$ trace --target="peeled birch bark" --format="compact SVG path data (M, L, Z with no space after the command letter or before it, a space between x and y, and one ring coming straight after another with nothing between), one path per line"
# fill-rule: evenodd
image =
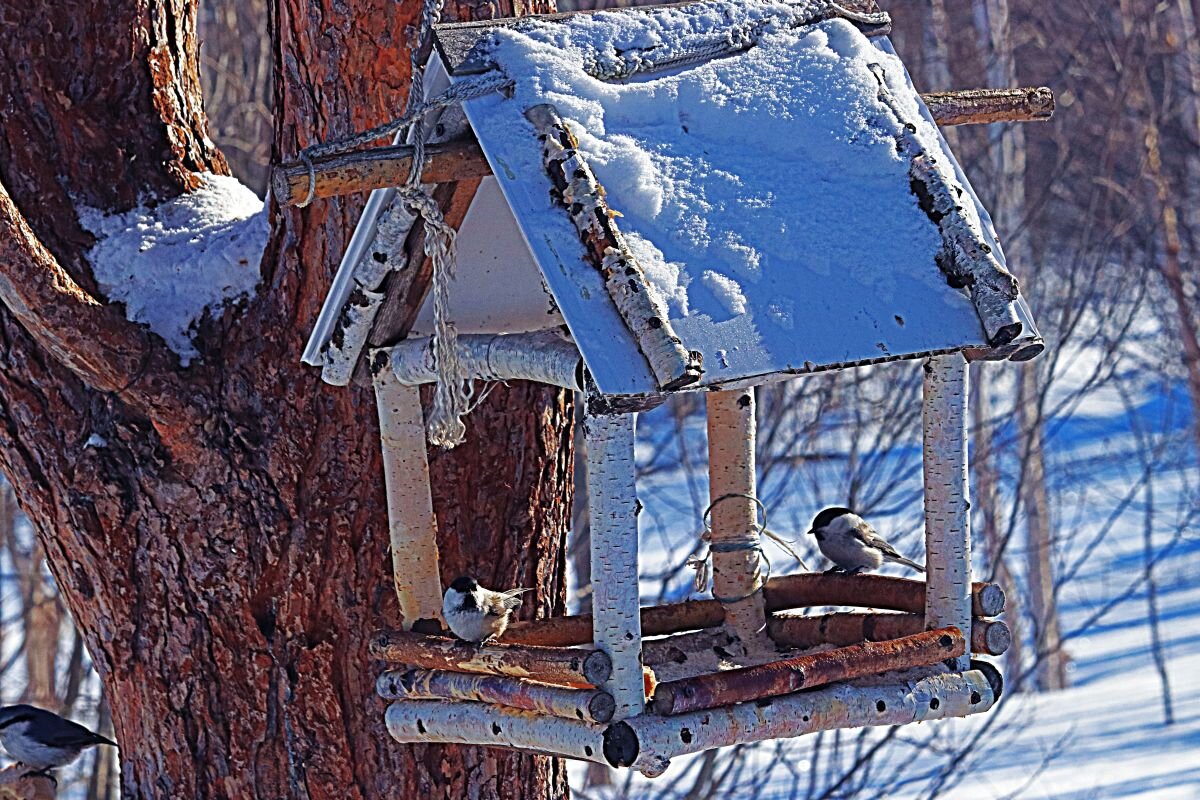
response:
M927 562L925 617L927 629L956 626L961 630L970 630L972 606L970 572L970 532L967 436L968 365L958 353L930 358L924 367L923 456L925 527ZM955 660L960 670L968 669L969 658L962 656Z
M589 416L584 421L587 450L587 473L591 538L591 567L593 583L593 640L596 647L611 658L612 672L610 679L597 685L609 692L616 702L615 720L638 714L644 709L645 693L641 654L642 635L639 604L637 507L634 452L634 416L626 414Z
M842 684L771 699L668 717L645 715L610 725L604 736L604 756L613 766L630 766L651 775L663 773L672 757L737 744L796 736L827 729L907 724L927 720L964 716L989 710L999 697L983 671L971 669L963 673L948 673L869 686Z
M486 380L528 380L578 391L583 389L583 360L575 344L552 330L531 333L509 334L460 334L457 339L459 359L467 378ZM436 382L438 378L432 337L421 337L400 342L389 350L392 371L399 382L406 385L416 385Z
M382 631L373 637L369 647L372 658L422 668L527 678L547 683L600 686L608 681L614 670L609 655L599 650L543 647L494 643L485 645L403 631ZM643 679L639 665L637 680L640 693Z
M468 674L438 670L409 669L384 671L376 681L378 696L390 700L453 700L482 702L572 719L603 723L611 721L615 708L613 698L605 691L593 689L574 689L510 677Z
M442 595L435 521L432 502L423 415L418 388L400 385L387 369L376 371L373 377L379 418L388 511L393 577L405 629L411 629L418 620L434 620L442 624Z
M725 622L748 647L761 649L770 645L765 633L765 619L758 511L753 499L756 495L755 454L755 406L753 388L742 391L719 391L706 394L709 453L709 485L711 528L710 548L713 568L713 595L721 603L725 613Z
M399 743L426 744L460 744L515 748L582 760L604 763L604 727L587 722L480 703L430 700L403 700L390 704L385 713L385 723L392 738Z
M1017 279L1000 264L986 238L973 202L964 202L965 190L958 182L949 164L927 151L915 133L915 127L888 88L882 66L875 64L870 66L879 83L879 99L903 126L896 138L899 152L908 160L912 188L920 207L937 227L944 244L937 263L951 286L967 289L991 345L1002 346L1016 339L1024 328L1017 316L1014 304L1019 295Z
M921 96L938 125L984 124L1002 122L1046 121L1052 117L1055 106L1054 93L1047 87L1009 89L973 89L921 94Z
M806 649L825 644L844 646L860 642L893 640L916 634L925 629L923 614L885 613L877 614L845 613L809 616L774 616L768 620L768 632L779 647ZM1005 622L972 617L970 652L996 656L1006 653L1012 643L1012 634Z
M554 195L567 212L578 232L589 260L604 278L606 287L620 315L637 342L662 390L673 390L696 382L702 373L700 353L687 351L671 327L666 307L648 282L642 269L630 251L614 220L615 215L606 204L603 189L578 148L578 143L552 105L542 104L528 109L524 115L533 125L542 144L544 166L554 187Z
M408 260L405 243L416 219L390 189L378 189L372 193L362 217L370 219L376 208L381 208L373 230L357 232L343 257L344 261L355 264L351 278L353 286L331 332L329 341L322 355L322 380L333 385L344 386L350 382L377 315L386 297L383 287L385 278L391 271L406 268Z
M675 715L768 698L855 678L876 675L885 672L932 665L948 659L967 655L966 641L959 629L948 627L885 641L861 643L744 668L728 670L661 683L656 688L651 706L655 714Z
M769 578L765 590L765 609L770 612L798 608L824 606L841 606L882 609L923 614L925 609L926 582L898 577L874 575L799 574ZM640 609L643 636L655 636L716 627L725 623L724 611L716 600L695 600ZM592 634L592 617L588 614L511 623L503 638L505 642L547 646L568 646L590 643ZM971 585L971 609L974 617L994 617L1003 613L1006 600L1004 591L995 583L977 582Z

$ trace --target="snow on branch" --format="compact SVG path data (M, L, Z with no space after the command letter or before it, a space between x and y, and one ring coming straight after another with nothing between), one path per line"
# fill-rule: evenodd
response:
M144 324L164 339L185 367L199 354L191 340L205 314L217 314L229 303L252 294L259 280L261 259L270 231L263 202L250 190L233 177L203 174L199 189L153 207L140 207L121 214L108 215L97 209L79 207L80 223L98 239L88 254L96 280L109 299L125 303L127 319Z

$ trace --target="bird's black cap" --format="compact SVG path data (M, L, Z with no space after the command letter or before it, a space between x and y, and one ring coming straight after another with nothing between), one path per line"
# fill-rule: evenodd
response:
M810 529L810 533L818 529L823 528L830 524L833 520L845 514L855 513L851 509L844 507L829 507L818 513L814 519Z
M475 579L469 576L460 576L451 583L450 587L460 593L465 594L469 594L474 592L478 588L478 584Z

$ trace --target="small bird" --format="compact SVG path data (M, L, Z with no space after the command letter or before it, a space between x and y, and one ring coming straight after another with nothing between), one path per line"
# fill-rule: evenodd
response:
M475 579L468 576L461 576L453 581L444 594L443 603L443 615L452 633L462 640L473 642L488 642L497 638L506 630L513 611L523 603L518 595L530 590L524 588L498 592L481 587Z
M919 564L903 557L862 518L846 507L830 507L817 514L808 533L815 535L820 552L836 565L827 572L844 572L851 574L878 569L885 561L902 564L923 573L926 569Z
M84 749L101 744L116 746L115 742L53 712L25 704L0 707L0 741L7 753L23 765L33 768L29 774L48 774L48 770L64 766L75 760Z

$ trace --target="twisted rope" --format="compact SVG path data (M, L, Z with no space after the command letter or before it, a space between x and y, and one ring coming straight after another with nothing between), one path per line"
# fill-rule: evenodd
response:
M757 533L772 540L782 549L798 561L805 570L810 569L790 543L767 527L767 512L764 504L756 497L747 493L727 493L713 500L702 515L703 531L699 538L702 546L707 550L701 555L694 553L689 556L686 563L695 571L694 590L698 593L707 589L712 573L711 559L712 553L725 553L752 550L758 552L762 562L766 563L765 574L757 568L752 590L741 597L723 597L713 594L713 598L724 604L738 602L754 595L765 585L771 573L771 564L760 542L723 542L713 543L710 518L713 508L721 502L734 498L749 499L755 503L763 521L755 524Z

